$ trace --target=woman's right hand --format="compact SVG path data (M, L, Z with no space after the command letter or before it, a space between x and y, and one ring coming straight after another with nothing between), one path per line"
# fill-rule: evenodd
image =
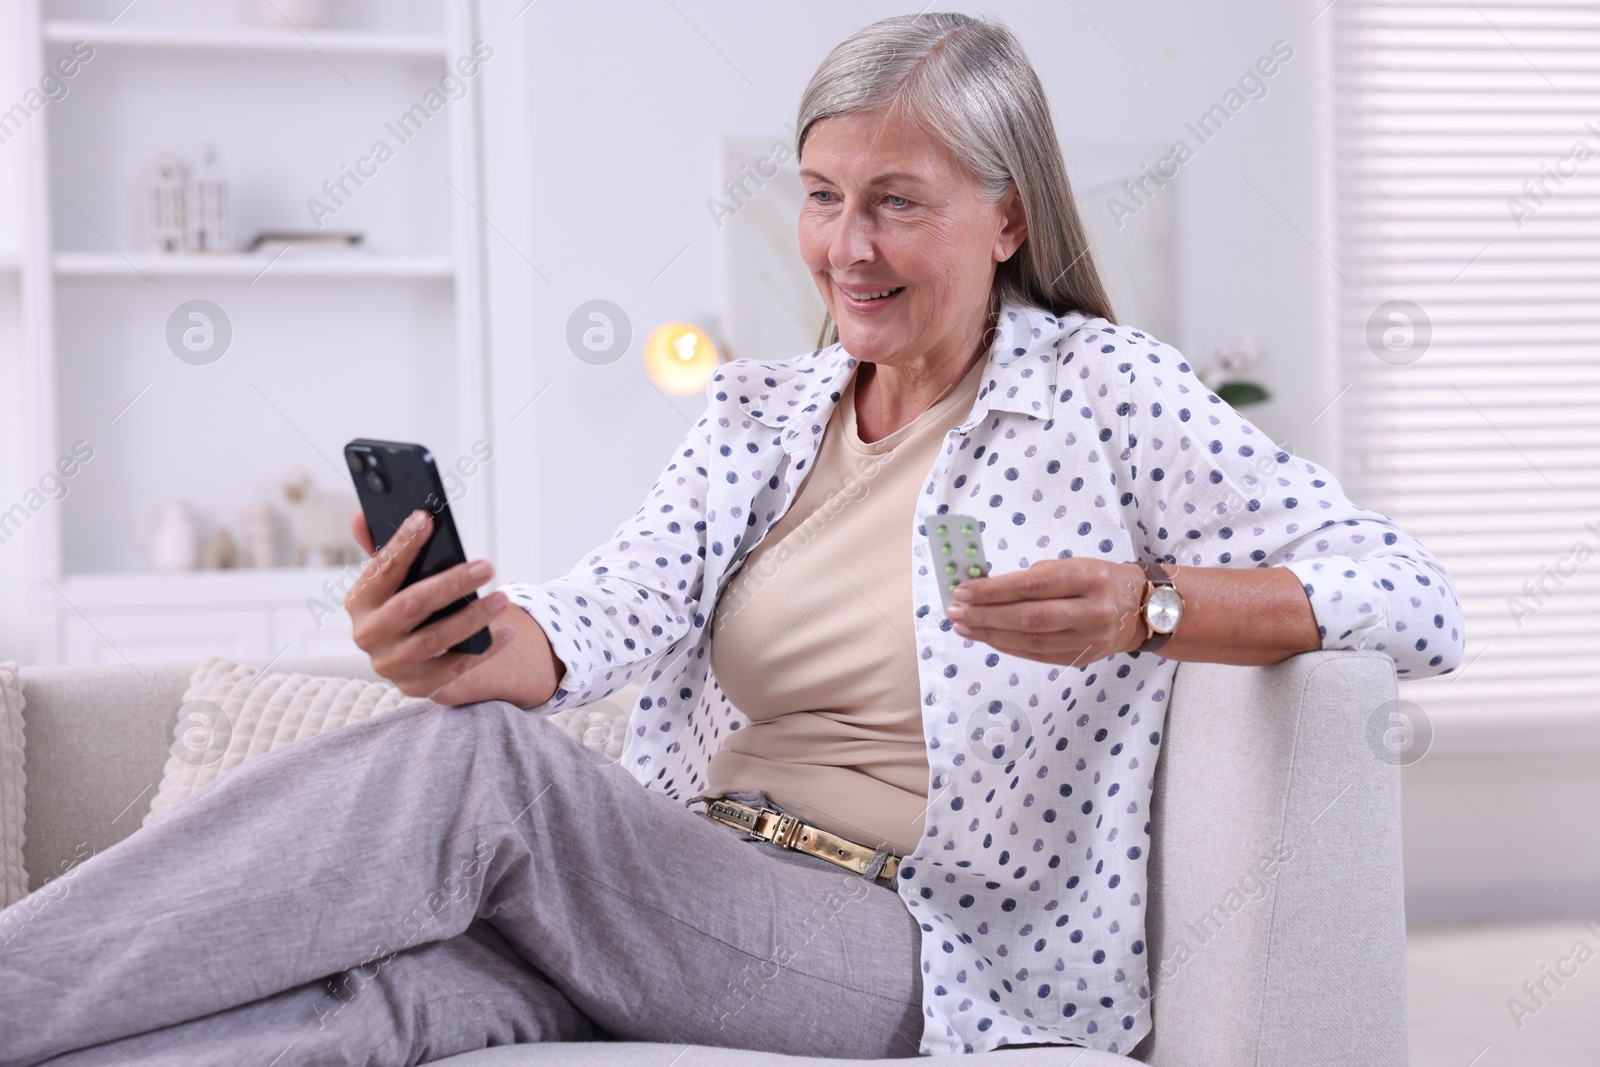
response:
M352 620L354 642L369 655L374 672L394 683L404 694L456 705L500 698L525 708L544 704L554 692L565 667L554 655L544 631L526 610L510 610L507 595L498 591L449 616L418 628L429 615L488 582L494 571L488 560L468 561L401 589L400 584L431 533L432 516L419 508L381 550L376 552L364 517L359 511L350 516L351 533L371 559L343 600ZM477 655L448 650L487 625L493 638L489 650Z

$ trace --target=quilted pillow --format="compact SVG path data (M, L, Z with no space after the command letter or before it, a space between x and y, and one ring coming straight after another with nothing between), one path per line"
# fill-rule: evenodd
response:
M249 758L308 737L386 712L412 700L389 682L278 673L261 674L257 669L213 657L199 664L175 717L170 754L144 824L150 823L183 799ZM596 761L617 762L625 736L627 712L608 700L543 717L588 749ZM0 766L4 766L4 732L0 728ZM4 797L0 794L0 814L4 814Z

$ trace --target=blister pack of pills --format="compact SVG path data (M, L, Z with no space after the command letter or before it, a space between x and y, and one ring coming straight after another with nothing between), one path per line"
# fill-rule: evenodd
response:
M988 572L988 564L982 544L979 521L973 517L954 514L926 516L924 522L936 577L944 605L947 609L953 602L953 591L965 579L985 576Z

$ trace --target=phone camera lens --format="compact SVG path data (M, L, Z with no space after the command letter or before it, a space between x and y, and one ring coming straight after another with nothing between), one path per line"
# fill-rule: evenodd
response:
M350 451L345 453L348 466L353 474L360 474L364 466L363 460L360 453L354 451Z
M371 490L376 493L383 493L387 491L387 483L383 476L376 470L371 470L366 473L366 483Z

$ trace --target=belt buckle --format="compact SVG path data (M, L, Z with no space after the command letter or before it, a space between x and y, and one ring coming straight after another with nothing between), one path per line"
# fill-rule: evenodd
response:
M772 835L771 840L775 843L791 849L795 849L794 840L801 824L798 818L790 814L777 812L770 809L765 809L775 817L772 827Z
M802 824L797 817L766 807L757 808L720 799L707 801L707 814L721 821L735 825L753 836L762 837L781 846L791 848ZM770 816L772 820L765 831L760 828L762 816Z
M716 798L707 802L707 814L721 821L736 825L752 835L755 831L762 811Z

